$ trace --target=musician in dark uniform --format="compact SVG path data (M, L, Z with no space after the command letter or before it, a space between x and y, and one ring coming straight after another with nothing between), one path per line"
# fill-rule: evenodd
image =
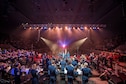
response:
M66 67L67 73L68 84L73 84L74 74L74 67L72 65L70 60L69 59L68 64Z
M58 73L57 69L56 68L55 61L53 60L51 60L51 65L49 65L48 70L48 74L50 78L49 83L50 84L56 84L56 77Z
M86 65L84 65L86 66L82 68L82 84L87 84L88 82L89 75L90 77L92 75L91 70L92 69L88 68L88 64Z
M61 67L61 71L64 71L64 67L65 68L67 63L66 62L64 59L61 59L60 63Z

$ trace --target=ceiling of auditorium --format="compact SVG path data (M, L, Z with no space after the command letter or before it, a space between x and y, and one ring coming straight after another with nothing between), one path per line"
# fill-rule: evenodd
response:
M0 21L3 28L8 27L20 25L23 23L27 23L40 24L48 23L63 24L67 23L68 24L72 23L77 24L100 24L100 23L112 25L114 24L115 26L118 22L118 24L122 24L122 22L124 19L123 7L121 3L122 0L0 0Z

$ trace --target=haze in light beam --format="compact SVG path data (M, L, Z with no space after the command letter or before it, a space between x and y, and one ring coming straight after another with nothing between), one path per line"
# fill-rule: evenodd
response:
M71 46L72 49L75 49L80 47L88 38L87 36L86 38L82 39L79 40L74 42Z
M49 40L42 37L41 38L47 45L53 53L54 54L58 52L57 49L58 51L58 45L55 43Z

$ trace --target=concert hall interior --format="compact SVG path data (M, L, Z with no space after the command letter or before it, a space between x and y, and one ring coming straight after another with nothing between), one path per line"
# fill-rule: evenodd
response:
M126 0L0 0L0 84L126 84L126 30L125 32L126 24Z

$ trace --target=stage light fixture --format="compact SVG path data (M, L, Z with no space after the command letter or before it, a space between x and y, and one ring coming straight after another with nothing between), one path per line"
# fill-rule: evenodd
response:
M73 28L70 26L67 28L70 30Z
M40 28L43 29L43 27Z
M92 27L93 31L94 30L98 29L96 27Z
M85 27L80 27L81 30L85 29L83 28Z
M43 28L44 29L46 29L44 30L48 29L45 25Z
M29 27L29 29L32 29L32 27Z

